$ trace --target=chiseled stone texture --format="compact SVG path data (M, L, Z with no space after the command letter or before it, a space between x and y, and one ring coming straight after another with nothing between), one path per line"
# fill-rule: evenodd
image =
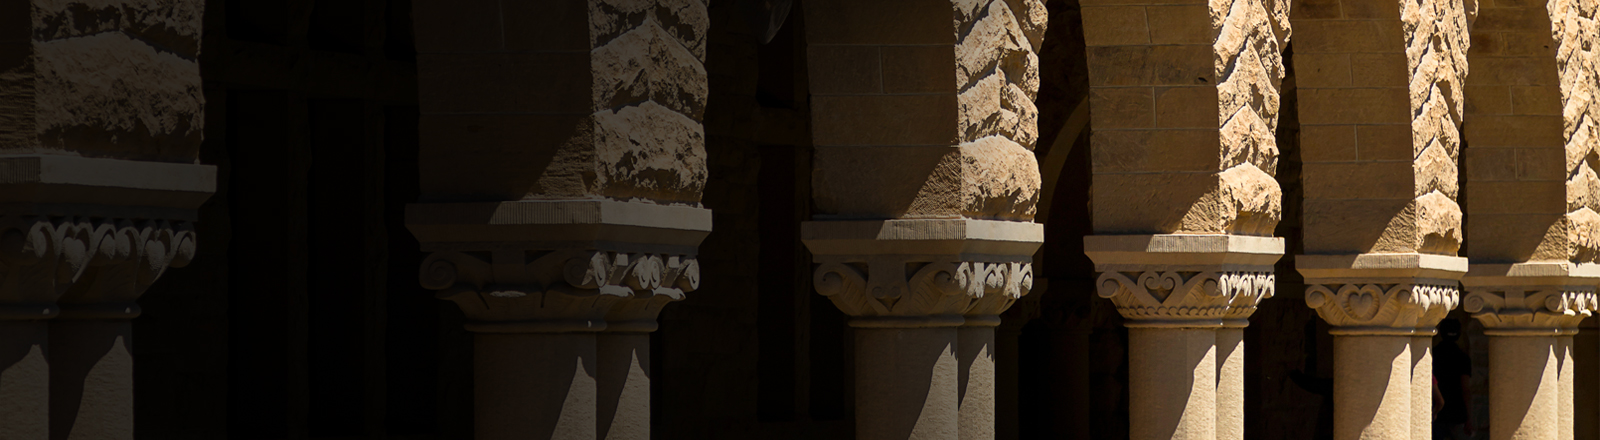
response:
M1175 6L1153 1L1116 2L1084 1L1085 40L1088 44L1095 172L1097 183L1094 188L1096 231L1116 233L1217 233L1270 236L1281 217L1281 191L1275 179L1279 153L1275 138L1280 103L1278 90L1283 77L1282 48L1289 37L1289 1L1217 0L1207 3Z
M968 218L1031 221L1042 185L1037 162L1031 151L1038 138L1038 110L1034 104L1040 85L1038 52L1046 29L1046 10L1041 0L950 0L949 16L934 5L905 1L858 2L851 0L823 0L806 4L808 65L812 92L813 140L818 147L813 169L814 197L819 218Z
M1307 253L1419 253L1455 255L1463 239L1457 165L1460 153L1467 69L1469 5L1459 0L1396 3L1380 0L1344 0L1308 7L1295 13L1295 55L1305 179Z
M704 0L589 0L538 8L516 3L452 12L488 16L475 18L502 24L501 36L480 41L456 41L458 21L424 14L418 17L420 99L423 113L423 200L481 198L508 200L599 198L665 204L699 205L708 174L703 121L709 89L705 61L709 18ZM524 28L539 29L531 39ZM482 157L495 157L495 163L482 163Z
M1465 159L1474 256L1505 262L1553 260L1600 262L1600 180L1596 174L1600 143L1595 121L1600 114L1594 95L1599 76L1595 70L1596 56L1592 47L1595 33L1594 6L1577 1L1561 0L1523 4L1485 4L1473 29L1472 57L1478 65L1466 84L1466 109L1473 122L1467 125L1467 136L1472 145Z
M1565 159L1566 181L1566 214L1553 229L1565 233L1550 237L1565 245L1554 246L1563 259L1585 262L1600 261L1600 213L1600 181L1596 168L1600 155L1600 128L1595 125L1600 112L1595 95L1600 76L1596 72L1596 64L1600 59L1592 46L1596 37L1595 5L1573 0L1556 0L1548 3L1547 9L1551 25L1551 34L1556 40L1556 65L1560 80Z
M191 163L196 158L202 138L204 104L198 60L204 2L200 0L43 0L27 2L17 1L0 9L0 24L9 35L0 35L0 153L64 153L88 156Z
M1410 93L1416 198L1413 202L1418 228L1406 237L1416 237L1417 252L1454 255L1459 248L1462 238L1459 206L1455 202L1458 192L1456 163L1460 152L1461 138L1458 128L1462 122L1463 84L1468 74L1467 54L1470 43L1466 5L1460 0L1429 2L1401 2L1402 29L1406 32L1406 51L1410 73Z

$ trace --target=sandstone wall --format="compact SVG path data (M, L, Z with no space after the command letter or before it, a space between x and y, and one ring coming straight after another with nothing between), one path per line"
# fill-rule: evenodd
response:
M1213 1L1085 0L1083 10L1091 86L1090 99L1093 134L1094 218L1096 233L1226 233L1248 235L1270 235L1281 216L1281 193L1274 176L1278 158L1275 134L1279 102L1278 86L1284 74L1281 49L1289 35L1287 2L1251 0Z
M853 218L925 218L958 217L1027 220L1034 216L1040 184L1037 162L1030 151L1038 138L1037 111L1033 104L1039 88L1037 52L1046 28L1044 2L1037 0L895 0L877 1L823 0L808 3L805 12L811 86L813 139L817 147L813 181L818 217Z
M1600 113L1592 96L1597 83L1594 51L1587 48L1594 37L1594 6L1578 1L1557 0L1546 3L1485 2L1472 32L1475 43L1470 54L1477 66L1465 89L1470 118L1465 135L1470 144L1466 159L1470 247L1474 261L1513 262L1545 260L1596 261L1600 237L1600 215L1596 214L1600 181L1596 176L1597 138L1595 119Z
M422 111L424 200L469 199L508 200L531 199L603 198L698 205L706 180L703 120L708 86L704 65L706 53L707 5L703 0L564 0L557 2L455 5L444 2L419 2L418 30L420 97Z
M204 100L198 63L203 0L102 0L80 1L52 0L11 0L0 3L0 154L50 153L174 162L193 162L198 154L204 120Z
M1305 1L1295 12L1295 61L1301 93L1300 103L1305 164L1306 251L1312 253L1417 252L1454 255L1462 240L1456 165L1461 143L1458 128L1462 123L1463 83L1467 79L1468 10L1461 0L1397 3L1382 0Z

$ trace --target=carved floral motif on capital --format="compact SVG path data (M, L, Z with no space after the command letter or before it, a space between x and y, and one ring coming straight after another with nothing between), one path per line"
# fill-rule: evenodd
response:
M1492 331L1497 330L1560 330L1566 332L1575 332L1579 323L1594 313L1599 305L1594 287L1537 287L1515 288L1496 287L1471 290L1464 300L1463 309Z
M1275 274L1267 272L1167 271L1152 270L1141 272L1102 272L1097 282L1097 292L1100 297L1112 300L1120 314L1127 320L1188 323L1203 322L1208 325L1219 325L1223 319L1230 325L1242 325L1255 310L1260 301L1272 297L1275 292Z
M191 261L197 251L193 226L186 222L155 219L23 216L0 216L0 297L0 319L35 319L56 316L58 301L71 317L94 318L132 318L139 313L134 301L169 268L183 267Z
M998 323L998 315L1031 290L1033 282L1031 262L990 262L968 261L910 262L898 259L886 259L865 263L832 262L821 264L814 273L814 284L819 293L827 297L844 313L858 319L857 325L873 318L906 318L910 319L945 316L948 324L961 324L969 319L958 317L963 315L991 324Z
M422 264L421 283L426 288L439 291L438 298L455 302L474 323L469 325L469 330L493 332L633 331L646 332L655 330L655 318L666 303L683 299L685 293L699 288L699 265L693 256L615 252L599 250L561 250L547 251L511 250L478 252L441 251L431 254Z
M1313 284L1307 288L1305 300L1308 306L1314 309L1330 325L1343 328L1340 332L1393 333L1410 334L1421 328L1430 332L1460 301L1459 289L1455 286L1434 284L1373 282L1342 284Z

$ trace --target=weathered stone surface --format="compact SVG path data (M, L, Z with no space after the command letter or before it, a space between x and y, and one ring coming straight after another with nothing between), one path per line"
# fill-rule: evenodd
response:
M1088 53L1096 182L1095 229L1103 233L1219 233L1270 236L1281 215L1281 192L1274 178L1279 157L1275 134L1280 107L1279 86L1285 73L1281 51L1289 36L1288 3L1247 0L1218 0L1196 5L1097 5L1085 8L1085 40L1089 43ZM1157 192L1161 196L1137 197L1135 192ZM1153 155L1170 153L1173 157L1154 160ZM1122 186L1101 189L1102 182Z
M1189 233L1226 233L1240 235L1271 236L1281 216L1281 189L1274 178L1251 164L1243 164L1216 174L1216 186L1204 194L1183 217L1179 231Z
M97 157L115 156L135 159L184 162L194 161L202 136L204 100L197 61L202 3L194 1L151 1L129 2L94 1L86 2L40 1L21 8L32 13L31 40L10 43L0 53L0 115L0 150L22 153L58 151Z
M614 109L647 100L663 105L696 120L702 120L708 92L707 75L702 62L685 47L672 37L653 20L648 20L642 25L611 40L590 52L590 62L593 78L592 90L594 110Z
M1219 79L1217 90L1218 123L1221 128L1224 150L1221 170L1246 161L1269 174L1275 173L1278 154L1275 137L1280 100L1277 88L1285 73L1280 47L1288 37L1289 30L1287 20L1288 4L1284 2L1261 2L1249 0L1215 0L1210 3L1211 22L1216 35L1213 45L1215 69Z
M1005 220L1032 220L1039 195L1040 177L1035 156L1020 145L1000 136L991 136L953 147L843 147L818 149L813 175L813 181L817 213L824 216L842 218L951 218L958 217Z
M707 175L703 128L700 123L652 102L647 102L635 107L626 107L615 112L601 111L594 115L594 147L597 170L596 192L607 197L620 200L641 199L667 203L698 203Z
M959 128L961 142L971 142L987 136L1002 135L1031 150L1037 139L1037 110L1032 102L1039 90L1039 59L1036 55L1044 28L1044 10L1036 1L972 0L953 0L956 30L956 85L959 96L961 114ZM1025 7L1013 8L1012 2ZM1030 32L1038 33L1039 37L1030 36Z

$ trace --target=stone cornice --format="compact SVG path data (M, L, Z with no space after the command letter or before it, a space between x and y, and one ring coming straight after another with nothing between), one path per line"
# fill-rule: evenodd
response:
M1473 264L1463 282L1468 292L1462 307L1486 327L1485 334L1500 336L1547 336L1576 334L1579 323L1597 310L1596 286L1600 283L1600 266L1589 263L1575 263L1558 261L1509 264Z
M30 155L0 155L0 212L58 217L74 216L195 221L195 210L215 192L216 167L207 165L168 163L79 157L75 156L34 154Z
M712 226L711 211L703 208L587 199L583 200L564 200L467 203L423 203L407 205L406 225L428 251L467 251L489 249L604 249L625 252L671 254L693 254L702 240L710 233Z
M815 221L802 223L802 239L819 265L813 276L817 291L831 300L842 311L851 316L851 327L900 328L958 326L992 326L1000 324L999 315L1033 288L1032 256L1043 240L1042 225L1026 222L962 219L901 219L857 221Z
M1283 255L1283 238L1208 234L1160 234L1156 235L1098 235L1084 237L1085 253L1093 260L1100 275L1097 281L1097 294L1113 302L1129 327L1172 327L1176 328L1245 327L1260 301L1272 297L1275 292L1274 264Z
M1337 335L1433 335L1438 322L1461 302L1458 280L1467 272L1467 259L1462 257L1414 253L1367 253L1330 255L1300 255L1295 258L1296 270L1304 276L1307 287L1305 300L1326 322L1335 327L1330 333Z

